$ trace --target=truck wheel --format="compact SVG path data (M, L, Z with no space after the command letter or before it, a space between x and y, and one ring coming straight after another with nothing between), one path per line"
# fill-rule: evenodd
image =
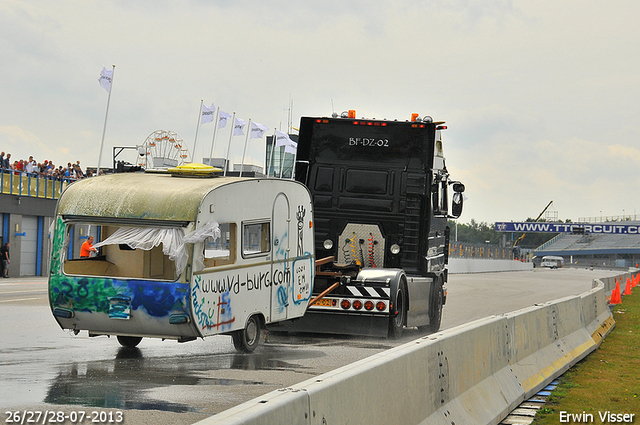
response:
M118 335L117 338L118 341L123 347L132 348L136 347L141 341L143 337L122 336Z
M436 288L436 292L432 298L432 301L430 305L429 316L430 321L426 329L429 333L433 333L437 332L440 328L441 324L442 311L443 301L443 289L442 285L439 280Z
M388 336L391 338L396 339L401 336L406 319L407 293L403 280L399 286L394 308L395 311L390 312Z
M248 320L244 329L233 332L232 335L233 343L236 350L241 353L250 353L254 351L259 344L263 330L262 322L258 315L253 315Z

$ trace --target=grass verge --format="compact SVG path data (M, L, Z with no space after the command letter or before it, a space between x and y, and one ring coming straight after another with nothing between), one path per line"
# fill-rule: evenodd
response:
M557 389L553 391L546 404L537 414L533 423L539 425L585 423L603 424L614 423L629 423L640 424L640 286L636 286L630 295L623 296L622 303L615 306L612 310L616 325L598 349L567 371L561 378ZM606 418L607 412L616 416Z

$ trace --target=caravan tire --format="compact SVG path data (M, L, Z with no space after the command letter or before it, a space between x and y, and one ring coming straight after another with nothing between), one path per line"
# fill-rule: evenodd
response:
M117 337L118 342L124 347L131 348L137 347L136 346L141 342L142 338L142 337L123 336L119 335Z
M256 349L260 342L263 331L262 321L258 315L253 315L248 319L244 329L233 332L232 335L233 343L236 350L241 353L251 353Z

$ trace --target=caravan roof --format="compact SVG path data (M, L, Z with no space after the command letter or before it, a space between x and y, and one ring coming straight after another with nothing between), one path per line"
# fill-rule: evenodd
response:
M190 222L196 219L201 201L210 192L218 187L235 182L249 179L236 177L216 177L206 178L174 177L169 174L147 173L123 173L90 178L81 180L71 185L64 191L59 200L57 213L64 216L103 217L126 219Z

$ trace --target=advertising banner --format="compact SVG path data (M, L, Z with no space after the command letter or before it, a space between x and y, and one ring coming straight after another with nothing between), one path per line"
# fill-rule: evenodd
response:
M498 232L515 232L538 233L574 233L597 234L619 234L623 235L630 234L640 234L640 225L636 223L632 224L624 224L617 222L592 224L594 223L564 223L542 222L495 222L495 230Z

